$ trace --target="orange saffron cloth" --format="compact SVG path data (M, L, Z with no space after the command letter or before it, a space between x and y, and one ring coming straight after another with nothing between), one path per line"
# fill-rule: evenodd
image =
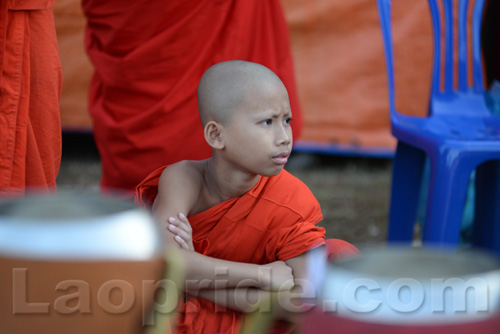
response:
M271 177L262 176L257 184L250 190L241 196L223 202L205 211L188 217L193 230L193 241L196 251L211 257L232 261L259 264L288 260L324 244L325 230L315 225L323 219L319 204L308 187L284 169L279 175ZM189 296L181 311L180 322L177 329L177 333L237 333L241 325L241 313L224 308L206 300ZM136 202L143 206L150 206L157 194L158 181L164 166L149 175L136 189ZM358 254L357 249L351 244L338 240L330 239L327 248L328 253L337 256ZM275 328L275 332L286 332L285 323L278 323Z
M85 46L90 59L96 70L91 82L89 94L89 108L93 123L94 137L101 156L102 170L101 185L103 189L112 188L124 189L133 192L136 186L154 169L183 160L201 160L211 156L211 151L205 141L197 104L197 87L202 74L215 63L237 59L260 63L273 71L281 78L288 90L293 117L292 127L295 139L299 137L302 124L301 112L296 91L288 29L279 0L226 1L198 0L167 1L161 0L140 0L124 2L120 0L82 0L82 7L87 20Z
M23 195L28 187L38 191L46 191L55 190L56 180L61 158L61 128L59 110L59 103L62 86L62 75L52 9L55 0L1 0L0 5L0 197Z

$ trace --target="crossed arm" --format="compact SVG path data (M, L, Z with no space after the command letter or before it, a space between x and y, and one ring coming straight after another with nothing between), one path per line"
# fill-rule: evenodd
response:
M188 165L173 165L177 168L166 170L160 179L158 195L153 206L155 215L167 230L167 243L174 247L180 248L186 270L186 283L185 290L189 293L212 301L218 304L243 312L253 311L255 303L269 297L272 291L291 291L294 286L300 287L304 294L311 295L316 292L305 288L303 283L306 277L305 266L305 255L301 255L285 262L279 261L263 265L259 265L228 261L210 257L195 252L192 240L192 230L186 215L190 214L198 198L200 191L199 185L202 181L199 174Z
M223 306L246 313L254 311L260 302L266 301L274 291L281 295L280 303L285 312L299 312L311 307L299 301L299 299L316 298L316 290L306 279L306 270L305 265L306 253L283 262L279 261L264 265L256 265L219 260L206 262L207 257L194 252L192 241L192 230L188 220L185 215L179 214L177 218L173 217L169 218L168 230L175 235L175 239L183 252L187 252L205 262L206 268L199 268L199 275L206 278L201 280L188 281L186 285L186 291L191 294L206 299ZM215 270L210 267L218 261L225 267L216 267L215 271L224 268L219 274L226 274L227 281L223 281L218 277L219 286L205 276L206 271ZM254 280L256 272L258 279Z

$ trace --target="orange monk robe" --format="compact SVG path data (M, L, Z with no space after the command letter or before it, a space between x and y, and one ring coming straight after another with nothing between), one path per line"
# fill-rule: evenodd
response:
M62 76L52 9L55 0L0 0L0 197L23 194L26 187L32 187L39 191L44 191L54 188L61 157L61 131L59 111L59 102L62 85Z
M121 188L131 190L153 170L161 166L184 160L202 160L212 155L205 141L199 116L196 95L198 82L206 69L218 62L237 59L260 63L273 71L281 78L288 90L293 118L292 127L295 139L299 137L302 124L301 113L296 91L288 29L279 0L254 0L250 1L232 0L219 1L209 0L184 0L180 1L146 0L125 1L119 0L82 0L82 7L88 22L86 30L86 50L96 70L91 83L89 97L89 107L93 122L94 137L101 156L102 166L101 186L105 188Z
M225 260L257 264L263 264L291 259L325 243L325 230L315 225L323 219L319 204L309 189L300 180L284 170L279 175L272 177L261 177L258 183L242 196L228 200L200 213L188 217L193 230L195 250L208 256ZM230 310L223 310L212 302L190 296L184 307L178 329L178 333L237 333L241 319L241 313ZM156 196L158 180L163 168L154 172L137 187L136 200L140 203L151 203Z

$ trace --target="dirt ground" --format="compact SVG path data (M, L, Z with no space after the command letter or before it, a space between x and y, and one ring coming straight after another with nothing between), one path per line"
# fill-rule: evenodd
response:
M318 200L322 208L324 219L320 225L326 228L328 238L340 238L359 246L368 244L385 242L386 238L392 164L392 160L375 158L359 158L299 153L293 153L287 166L288 170L308 185ZM76 190L80 192L97 193L99 189L100 169L99 156L90 134L63 134L63 154L61 166L57 182L60 189Z
M392 160L386 159L342 157L327 155L314 155L301 153L294 156L287 167L289 171L307 184L318 200L323 211L324 219L321 225L326 228L327 238L339 238L358 245L364 245L385 242L386 238L392 165Z

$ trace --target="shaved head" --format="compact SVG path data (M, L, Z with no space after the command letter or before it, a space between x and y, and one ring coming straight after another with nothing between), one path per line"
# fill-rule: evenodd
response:
M198 88L198 103L200 116L203 126L211 120L226 124L230 121L235 109L248 99L257 98L257 94L271 85L285 88L278 76L266 67L256 63L237 60L218 63L212 66L205 72L200 81Z

